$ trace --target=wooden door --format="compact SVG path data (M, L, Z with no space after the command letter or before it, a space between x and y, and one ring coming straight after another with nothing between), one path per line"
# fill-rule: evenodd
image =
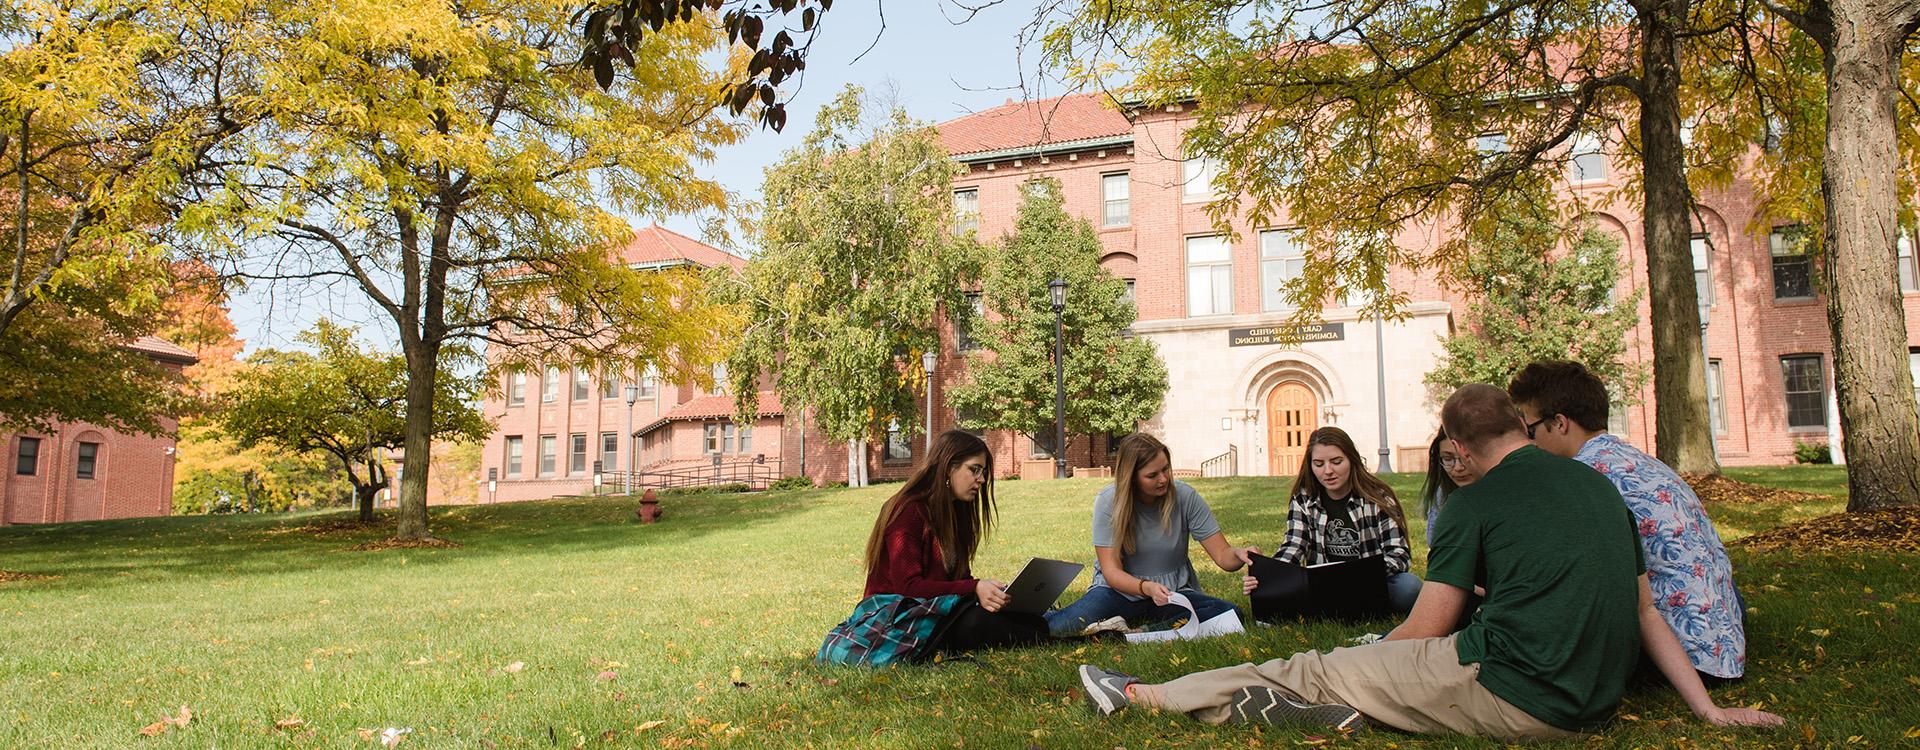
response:
M1311 434L1318 426L1318 402L1314 393L1306 384L1296 381L1288 381L1273 389L1267 399L1267 413L1269 456L1269 474L1276 476L1291 476L1296 474L1305 454L1307 442Z

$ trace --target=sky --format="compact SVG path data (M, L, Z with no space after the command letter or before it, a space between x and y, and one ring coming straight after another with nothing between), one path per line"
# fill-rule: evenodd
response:
M886 92L915 118L936 123L1016 100L1065 94L1061 85L1042 73L1037 45L1022 45L1019 36L1033 19L1037 0L839 0L820 23L820 37L809 53L805 76L789 91L788 122L783 133L759 128L742 142L725 149L700 171L745 201L757 200L764 169L777 161L783 151L798 145L813 124L816 112L848 84ZM392 348L391 322L384 320L355 288L293 290L260 285L233 294L231 316L249 352L264 348L298 348L293 337L323 316L361 327L365 340ZM665 227L696 238L703 236L703 217L677 216L659 220ZM631 217L637 229L651 219Z

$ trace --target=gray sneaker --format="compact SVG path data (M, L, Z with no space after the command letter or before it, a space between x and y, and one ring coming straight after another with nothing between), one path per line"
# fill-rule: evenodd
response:
M1365 717L1353 707L1337 704L1310 704L1297 701L1271 688L1260 685L1239 689L1232 696L1228 707L1232 720L1240 722L1262 722L1277 725L1303 724L1325 726L1344 732L1356 731L1365 727Z
M1106 671L1092 665L1082 664L1078 669L1087 702L1097 711L1103 715L1109 715L1129 705L1130 701L1125 692L1125 686L1140 681L1136 678L1120 673Z

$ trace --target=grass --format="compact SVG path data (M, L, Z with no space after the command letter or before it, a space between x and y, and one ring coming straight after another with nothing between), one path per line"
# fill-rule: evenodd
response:
M1072 667L1090 661L1151 679L1340 644L1351 635L1391 623L1297 624L1193 643L1063 646L984 654L976 661L878 671L815 667L810 661L824 631L852 609L864 581L858 557L876 508L892 487L670 498L662 524L639 526L626 499L577 500L436 509L433 531L465 545L456 549L348 551L381 531L314 534L299 527L345 514L153 519L0 529L0 569L57 577L0 584L0 747L121 748L378 747L359 730L410 727L405 747L1091 747L1293 747L1317 739L1307 732L1200 725L1181 716L1137 711L1102 720L1082 706ZM1732 731L1698 725L1670 691L1648 687L1629 694L1621 719L1595 741L1608 746L1894 746L1920 735L1920 702L1916 702L1915 555L1750 554L1733 550L1751 608L1749 678L1714 694L1722 703L1762 704L1791 718L1781 731ZM984 574L1007 577L1030 555L1084 559L1093 480L1000 483L1001 524L976 565ZM1280 479L1196 480L1235 542L1273 548L1285 522ZM1730 537L1766 523L1838 511L1837 501L1797 510L1714 507ZM1367 748L1490 747L1465 737L1417 738L1379 731L1330 744ZM185 704L193 709L194 723L149 739L137 732ZM1238 592L1238 578L1202 565L1202 584L1213 592ZM1787 473L1780 480L1835 488L1843 479ZM1393 483L1409 495L1417 478L1396 476Z

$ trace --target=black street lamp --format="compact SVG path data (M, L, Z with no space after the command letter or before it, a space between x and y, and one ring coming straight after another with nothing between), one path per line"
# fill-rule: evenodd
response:
M1067 474L1065 452L1064 405L1064 375L1063 322L1062 315L1066 300L1067 282L1058 277L1049 284L1051 304L1055 317L1054 355L1056 395L1055 404L1055 440L1053 448L1055 469L1055 478L1065 478Z

